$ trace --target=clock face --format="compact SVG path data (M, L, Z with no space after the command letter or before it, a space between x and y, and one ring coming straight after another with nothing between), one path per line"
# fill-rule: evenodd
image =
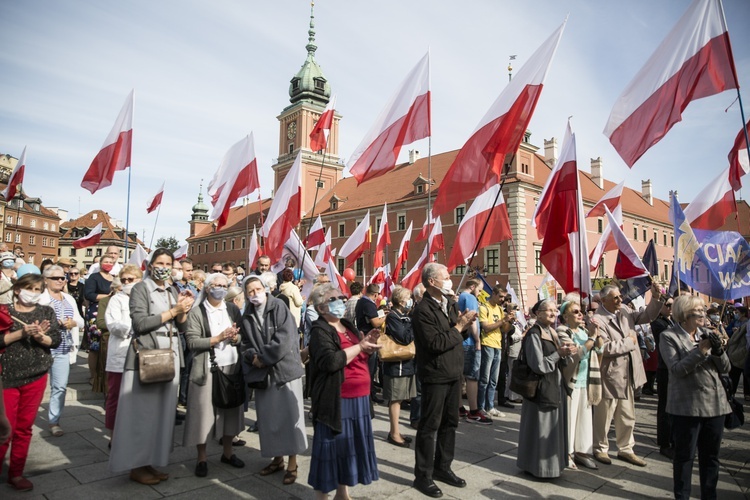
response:
M289 140L293 139L296 135L297 130L297 126L296 122L290 122L287 128L287 136Z

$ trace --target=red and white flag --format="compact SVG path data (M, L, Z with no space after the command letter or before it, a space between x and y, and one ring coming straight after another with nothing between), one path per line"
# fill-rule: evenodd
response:
M398 281L400 270L404 262L406 262L408 258L408 251L411 239L411 236L413 228L413 221L410 221L409 225L405 232L399 247L399 250L397 260L394 269L393 268L392 280L394 283Z
M368 284L375 284L379 285L380 293L387 298L390 298L395 285L391 278L390 264L386 264L385 266L380 267L375 270Z
M214 208L211 216L217 223L217 232L226 224L230 209L240 197L248 196L260 187L257 168L257 161L254 149L254 138L252 133L247 136L232 146L223 158L216 174L209 185L209 195L211 195Z
M675 124L682 120L682 113L691 101L716 94L725 90L739 88L728 35L720 0L695 0L643 67L625 89L614 105L604 132L627 165L631 167L649 148L659 142Z
M718 177L711 182L707 183L705 187L684 210L685 218L693 229L718 230L723 226L726 219L730 214L737 211L735 196L729 178L731 166L720 173Z
M387 204L384 202L384 206L377 238L375 252L373 259L373 266L375 269L383 267L384 263L384 255L386 247L391 244L391 242L387 217Z
M589 211L586 215L586 218L592 217L603 216L605 215L604 207L609 208L610 212L614 212L615 208L620 205L625 180L616 185L603 195L601 199Z
M331 230L330 226L325 234L324 243L320 245L314 261L315 265L319 267L323 267L327 265L328 260L333 257L333 253L331 247Z
M460 223L454 242L453 248L447 264L449 270L467 263L475 251L495 243L512 238L507 210L499 184L497 184L476 198Z
M439 215L451 210L468 199L473 198L500 181L505 160L507 154L514 154L520 145L541 93L546 75L557 48L565 26L565 21L536 51L505 88L479 123L475 130L459 152L440 185L432 214Z
M336 100L336 95L332 95L324 111L319 118L310 134L310 149L315 152L326 150L328 139L333 122L335 112Z
M442 229L442 225L440 215L434 221L433 226L428 239L430 256L430 262L434 261L433 255L439 251L444 249L445 247Z
M748 152L747 137L750 136L750 121L738 134L733 146L728 156L730 167L730 183L735 191L739 190L742 186L741 177L750 172L750 160L748 156Z
M334 259L329 257L329 258L325 265L320 267L325 267L325 271L333 285L339 288L343 294L347 297L351 296L349 289L344 278L340 275L336 266L334 262Z
M149 255L141 245L137 243L135 248L131 254L129 259L127 263L135 265L139 267L143 271L145 271L148 265Z
M78 249L84 248L96 245L101 240L102 234L102 223L100 222L87 235L72 242L73 248Z
M26 160L26 147L25 147L9 178L7 188L3 190L2 195L7 202L14 198L18 190L18 188L23 182L25 172Z
M181 246L176 250L173 253L173 258L175 261L179 261L188 256L188 245L186 242L185 244Z
M395 167L402 146L410 144L431 135L430 98L430 72L428 52L411 71L387 104L373 126L351 156L348 163L349 170L359 184L386 173Z
M249 269L254 266L261 254L257 232L255 226L254 226L252 235L251 236L249 244L248 257L247 264Z
M111 185L116 171L124 170L131 165L132 131L134 96L134 90L131 90L114 124L101 149L92 162L84 176L81 185L85 189L89 190L93 194L98 190Z
M365 216L352 234L342 246L339 250L338 256L346 259L346 266L351 266L362 254L365 250L369 248L370 242L370 212L368 210Z
M582 296L590 295L590 273L585 221L576 158L576 141L569 122L568 123L563 148L559 159L548 179L541 195L532 220L532 225L536 225L539 238L543 238L541 253L541 262L566 292L579 291Z
M608 226L604 229L597 245L591 253L589 257L591 271L596 270L599 266L604 253L617 249L617 245L612 236L612 229ZM617 205L612 213L613 216L618 223L620 228L623 228L622 213L622 209L621 205ZM604 208L610 208L606 205L603 205Z
M300 151L274 197L266 219L261 230L261 234L265 239L265 249L272 262L277 262L280 258L283 250L283 246L292 230L300 221L302 216L301 195L302 176L301 171L301 151Z
M426 240L432 230L434 223L435 219L432 215L432 211L430 211L420 231L414 241L419 241Z
M310 250L316 249L325 242L325 231L323 226L322 221L319 215L316 220L313 224L308 233L307 239L305 242L305 246Z
M650 274L621 229L609 209L605 205L605 212L608 219L614 241L616 242L618 249L618 254L614 273L616 278L623 280L639 277L647 276Z
M442 234L442 226L440 217L437 217L422 253L417 261L410 271L406 274L402 280L401 285L408 289L412 289L421 282L421 272L423 267L428 263L434 261L433 254L443 247L441 247L443 239Z
M155 210L161 205L164 192L165 182L164 180L159 191L152 199L147 207L147 213L151 213Z

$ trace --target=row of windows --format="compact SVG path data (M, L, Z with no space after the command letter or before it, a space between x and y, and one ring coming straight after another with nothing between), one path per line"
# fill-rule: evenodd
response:
M661 246L667 246L669 238L669 246L674 247L674 235L666 232L662 232ZM641 238L640 241L644 242L648 241L648 234L646 228L641 228L640 234ZM633 241L639 241L639 227L634 224L633 231ZM603 219L599 218L597 221L597 232L602 235L603 232ZM655 229L653 232L654 245L660 245L659 241L659 232Z
M402 214L398 214L396 222L396 231L406 231L406 215ZM465 206L460 206L455 209L455 224L460 224L464 218L466 209ZM341 222L338 225L337 237L347 237L345 223ZM379 230L381 221L379 217L376 221L376 227L374 231L376 234ZM357 220L355 226L356 227L362 220Z
M541 249L535 249L534 274L539 275L545 274L546 270L541 261ZM606 256L602 256L600 264L595 273L592 277L603 278L605 277L605 260ZM669 280L671 276L670 265L668 261L664 261L663 264L661 279Z
M56 224L52 224L50 225L48 221L43 221L42 228L46 230L56 231ZM6 224L10 225L14 224L14 217L11 215L6 215ZM29 226L32 228L36 228L37 224L37 219L31 219ZM23 225L23 217L18 215L17 220L17 225Z
M17 233L13 234L14 233L6 230L5 237L5 242L12 242L22 244L22 235ZM42 237L42 247L55 247L55 238ZM36 245L36 235L28 235L28 245Z
M209 254L209 243L206 242L201 245L200 243L196 244L191 244L190 250L190 254L202 254L200 253ZM233 250L237 249L236 244L236 238L230 238L228 248L226 239L221 241L221 251ZM246 238L241 236L239 244L240 244L239 249L246 249ZM219 251L219 241L213 241L213 251L214 253ZM263 242L262 238L260 238L260 243L262 247Z
M19 210L24 207L24 201L21 199L13 199L6 205L10 208ZM40 212L41 205L38 203L30 203L28 204L35 212Z

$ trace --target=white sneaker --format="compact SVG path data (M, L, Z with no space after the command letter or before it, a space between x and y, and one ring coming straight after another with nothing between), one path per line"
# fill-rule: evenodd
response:
M500 411L495 408L493 408L488 412L490 416L494 417L498 417L500 418L507 417L505 416L507 415Z

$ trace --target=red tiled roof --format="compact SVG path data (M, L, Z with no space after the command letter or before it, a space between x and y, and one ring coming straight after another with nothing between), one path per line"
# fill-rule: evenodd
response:
M72 230L83 228L92 229L101 222L102 224L102 240L115 240L122 241L122 238L115 231L115 229L120 229L124 232L124 228L115 225L110 217L106 212L97 209L89 212L76 219L61 223L60 227L64 232L61 238L78 239L72 235ZM142 241L129 235L129 241L138 243L144 245Z

